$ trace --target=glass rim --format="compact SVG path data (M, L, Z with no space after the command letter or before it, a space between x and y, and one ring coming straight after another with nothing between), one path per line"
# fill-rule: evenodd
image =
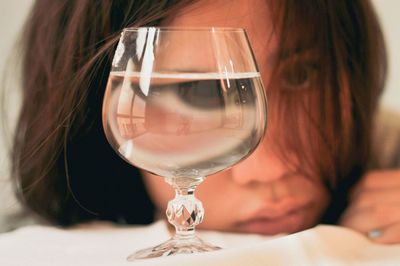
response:
M192 31L211 32L245 32L245 29L240 27L229 27L199 26L200 27L194 26L141 26L139 27L129 27L123 28L122 32L138 31L143 30L154 29L162 31Z

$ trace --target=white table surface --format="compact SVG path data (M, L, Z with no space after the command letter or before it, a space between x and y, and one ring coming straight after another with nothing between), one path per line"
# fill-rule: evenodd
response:
M63 229L47 226L32 225L7 233L0 234L0 265L4 266L71 265L99 266L104 265L147 265L151 266L164 265L206 266L241 265L249 266L268 265L400 265L400 245L375 245L362 235L351 230L340 227L322 225L308 230L287 236L271 237L255 235L233 234L199 231L200 236L205 240L225 248L219 251L198 254L182 255L132 262L126 261L126 256L136 250L158 244L170 237L164 222L158 222L148 226L118 226L108 223L94 223L80 225L70 229Z

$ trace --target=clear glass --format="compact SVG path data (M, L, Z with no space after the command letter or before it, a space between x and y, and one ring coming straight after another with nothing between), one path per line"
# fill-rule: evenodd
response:
M208 176L232 166L250 155L265 134L267 119L267 103L265 93L250 45L244 30L232 28L128 28L123 31L115 53L103 103L103 125L109 143L121 157L134 166L163 177L176 190L176 197L169 202L166 212L168 220L176 229L175 236L158 246L139 251L129 256L128 260L166 256L183 253L211 251L219 248L203 241L195 235L195 227L203 220L204 210L201 203L194 195L196 187Z

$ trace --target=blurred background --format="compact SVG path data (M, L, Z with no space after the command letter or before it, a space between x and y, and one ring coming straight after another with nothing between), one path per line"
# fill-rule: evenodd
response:
M386 85L386 89L381 101L381 105L400 113L400 17L399 13L400 9L400 0L372 0L381 22L385 37L388 52L389 68L388 77ZM7 75L7 79L16 74L11 72L7 72L7 67L13 60L13 58L18 57L18 53L14 52L15 41L32 4L34 0L22 0L10 1L0 0L0 80L4 80L4 75ZM13 228L4 228L3 224L9 224L9 221L5 221L4 217L14 214L18 216L18 205L16 199L12 197L12 191L10 182L8 180L8 163L5 151L9 143L3 135L4 131L0 130L0 231L8 230ZM11 77L11 83L7 82L8 89L6 101L7 106L11 111L10 121L12 126L16 118L16 111L18 108L18 94L12 92L17 92L19 88L18 77ZM4 125L0 122L0 129ZM5 115L1 113L1 118ZM14 226L19 226L16 222ZM22 219L14 219L18 221Z

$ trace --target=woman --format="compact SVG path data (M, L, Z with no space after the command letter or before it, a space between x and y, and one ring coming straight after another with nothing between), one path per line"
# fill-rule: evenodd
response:
M200 227L217 230L269 234L296 232L313 226L321 222L342 224L363 233L376 232L374 240L383 243L400 242L400 211L396 205L400 200L399 171L370 172L372 124L379 96L382 91L386 65L383 41L376 17L369 1L339 1L321 0L309 1L225 0L175 1L114 1L94 2L89 0L64 2L45 0L37 0L27 24L24 43L23 86L24 101L15 139L14 162L13 168L21 197L26 206L45 219L61 225L68 225L91 219L103 219L126 223L151 223L158 212L162 212L173 193L162 179L136 169L126 163L115 153L107 142L101 126L101 104L114 50L121 30L125 27L157 25L170 26L196 26L241 27L247 30L270 101L269 129L266 138L251 156L233 168L210 177L198 188L198 195L208 213Z

